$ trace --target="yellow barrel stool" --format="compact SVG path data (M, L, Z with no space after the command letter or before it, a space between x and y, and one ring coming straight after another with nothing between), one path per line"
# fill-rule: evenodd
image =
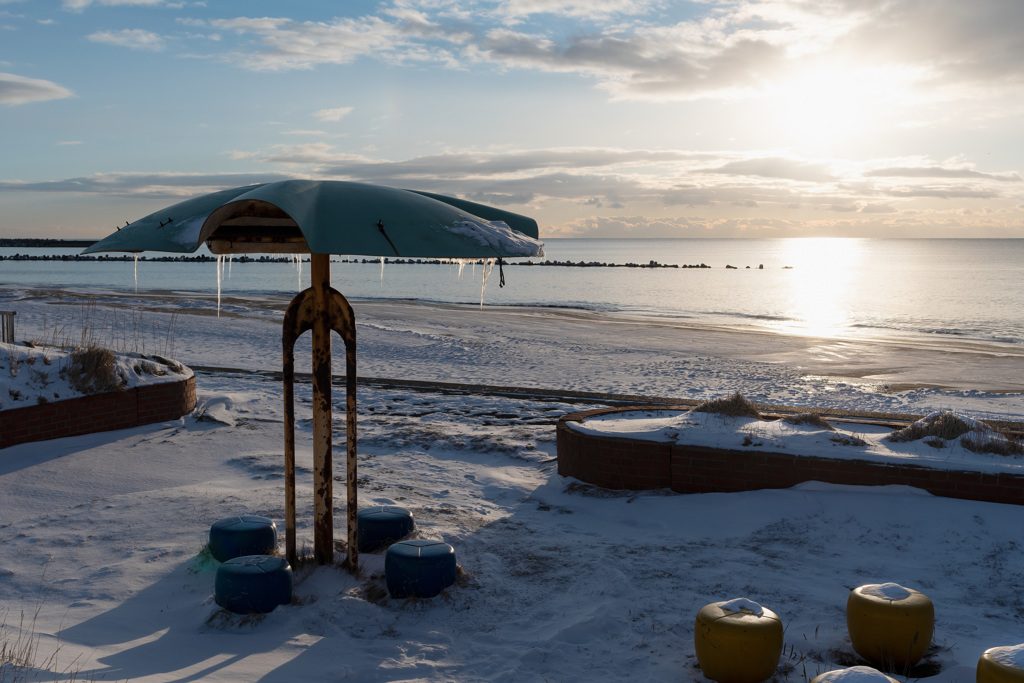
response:
M912 666L922 658L930 646L934 629L934 608L930 599L920 592L892 583L863 585L851 591L847 604L847 623L850 640L854 650L862 657L870 662L893 671L902 671Z
M871 667L865 666L855 666L848 668L829 671L818 675L812 679L810 683L900 683L897 680Z
M776 672L783 648L783 626L778 616L772 611L744 598L709 604L700 609L696 618L694 636L696 656L704 676L720 683L758 683L772 677Z
M994 647L987 650L981 655L977 666L976 679L977 683L1024 683L1024 644L1014 646Z

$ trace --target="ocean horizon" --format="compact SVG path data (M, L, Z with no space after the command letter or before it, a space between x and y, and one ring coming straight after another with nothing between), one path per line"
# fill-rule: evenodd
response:
M546 240L545 259L512 259L501 268L480 264L396 263L396 259L334 256L332 268L332 285L352 300L417 300L425 303L547 307L688 321L699 324L741 327L824 337L952 339L1015 344L1024 344L1024 239L753 238L610 239L559 238ZM6 287L31 286L96 289L110 292L161 291L238 296L294 293L308 285L308 263L228 259L221 262L148 260L176 255L146 252L139 260L52 260L55 256L79 254L79 249L0 247L0 283ZM10 260L14 254L51 260Z

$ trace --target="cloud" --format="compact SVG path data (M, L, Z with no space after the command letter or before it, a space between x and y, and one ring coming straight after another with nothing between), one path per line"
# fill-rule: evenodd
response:
M886 93L898 100L953 101L987 115L995 110L984 105L1000 93L1013 93L1024 81L1024 42L1017 37L1024 22L1024 4L1013 0L933 0L832 0L818 3L801 0L701 0L682 8L657 0L509 0L462 5L440 0L398 0L376 5L375 13L316 22L279 17L234 17L189 23L232 33L239 39L220 56L245 69L280 71L350 63L361 57L401 65L433 64L456 69L483 67L577 74L610 93L613 99L658 101L761 96L771 94L807 71L832 73L838 81L867 73L894 81ZM95 0L66 0L66 6L85 8ZM976 97L966 100L965 88Z
M540 14L549 14L558 16L592 20L602 19L615 15L634 15L642 13L654 3L637 0L507 0L499 3L496 13L512 23Z
M497 153L465 152L453 152L417 157L401 161L380 161L351 157L345 163L324 168L324 172L335 175L357 173L364 177L411 177L422 176L449 177L514 175L526 172L544 172L554 169L570 169L580 173L586 169L681 161L692 158L692 154L670 151L630 150L610 148L551 148L538 150L520 150Z
M217 29L234 32L237 36L256 36L256 43L244 45L227 57L245 69L280 71L294 69L308 69L319 64L344 64L364 55L398 63L434 61L451 62L451 55L443 48L418 43L417 38L431 38L446 32L436 25L413 22L403 19L369 16L357 18L341 18L328 22L302 22L284 18L243 18L210 20L209 25Z
M82 11L94 4L105 6L160 6L165 4L165 0L63 0L62 5L65 9L73 11Z
M252 184L291 179L295 176L278 173L181 174L167 173L148 174L142 173L104 173L53 181L33 182L0 180L0 192L13 192L93 194L122 197L142 197L175 199L213 191Z
M72 91L51 81L29 78L7 73L0 73L0 103L8 105L17 105L73 97Z
M656 29L642 28L587 35L573 35L558 42L543 34L530 34L502 29L488 31L484 40L466 49L466 53L476 61L489 61L502 66L579 74L596 78L600 87L611 92L615 99L650 100L672 100L708 97L730 97L761 92L766 85L765 76L784 67L785 49L762 40L743 37L730 39L717 33L703 35L688 25Z
M525 205L530 203L536 196L531 193L522 193L514 194L476 191L469 193L465 197L470 200L481 203L499 206L514 205Z
M353 107L349 106L350 107L344 107L321 109L313 112L313 116L321 121L334 122L340 121L345 116L353 111Z
M991 179L993 174L977 172L952 178L941 175L870 175L876 171L970 165L970 160L960 157L940 163L919 157L850 161L751 155L735 152L577 147L498 150L466 149L400 159L384 159L354 153L319 140L303 144L279 145L262 150L231 152L232 163L249 169L267 167L267 173L214 174L110 173L42 182L0 181L0 191L175 199L233 186L295 177L349 180L437 192L512 209L538 218L552 234L604 234L601 230L620 231L619 236L681 236L705 234L708 229L716 236L818 234L875 236L920 234L923 218L947 220L1002 234L1018 227L1024 186ZM636 220L628 226L620 222L630 215ZM684 213L686 220L666 217Z
M873 170L864 174L869 177L898 177L921 178L972 178L994 180L1004 182L1021 182L1022 178L1018 173L995 174L984 173L967 168L954 169L938 167L893 167Z
M861 213L896 213L898 210L894 207L888 204L869 204L864 206L860 210Z
M928 198L951 199L955 198L980 199L994 199L1000 197L998 193L991 191L960 186L947 188L934 188L926 187L902 189L892 189L882 192L887 196L892 197L915 198Z
M118 31L100 31L89 35L88 39L93 42L107 44L134 49L157 51L162 51L166 46L164 38L157 34L139 29L125 29Z
M653 217L638 215L609 217L594 216L568 221L545 233L544 237L631 238L690 238L773 237L803 233L801 223L784 219L763 217L745 218L721 218L702 216ZM694 262L682 265L699 265L699 260Z
M615 148L582 147L527 150L511 150L503 152L453 151L395 161L374 159L363 155L337 151L326 143L319 142L300 145L279 145L260 152L237 152L233 158L253 159L266 163L308 164L312 173L337 176L356 176L369 180L420 178L510 177L527 174L545 173L555 169L580 173L602 168L629 169L636 167L703 163L716 156L700 152L683 152L671 150L631 150Z
M845 36L845 44L861 47L871 45L876 58L891 62L918 64L929 72L931 84L945 86L954 83L1020 84L1024 76L1019 66L1024 62L1024 41L1020 40L1019 26L1024 25L1024 4L1010 0L978 0L967 3L956 0L933 0L927 4L909 0L899 0L893 2L861 3L870 7L868 20L862 23Z
M825 170L823 165L803 162L784 158L756 158L730 162L719 167L707 171L711 173L745 176L753 176L811 182L827 182L835 180L834 176Z

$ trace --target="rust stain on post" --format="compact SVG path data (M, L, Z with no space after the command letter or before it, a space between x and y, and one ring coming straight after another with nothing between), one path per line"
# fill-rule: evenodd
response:
M343 335L346 343L346 395L347 477L347 513L348 535L347 560L350 571L356 572L358 568L358 521L357 484L356 381L356 329L351 309L345 301L349 319L346 327L349 332L348 336Z
M314 556L318 564L325 564L333 561L333 486L331 404L331 347L329 311L330 267L328 254L312 254L311 259L311 287L313 294L312 356L313 396L314 499Z
M294 427L295 422L294 403L294 342L299 333L295 331L298 326L291 305L285 315L283 331L284 418L285 503L286 529L286 559L294 567L297 561L296 540L295 462L295 450Z

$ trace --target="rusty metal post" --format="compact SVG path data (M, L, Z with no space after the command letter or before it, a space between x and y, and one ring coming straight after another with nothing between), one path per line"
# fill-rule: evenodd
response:
M354 319L347 301L339 295L348 310L348 335L344 336L346 344L346 395L347 477L347 562L349 570L355 574L358 570L358 539L357 464L357 401L356 390L357 386L356 367L356 331Z
M297 565L296 533L295 450L294 368L294 356L293 349L295 339L298 335L291 330L295 323L289 324L289 317L294 318L294 313L290 317L287 313L283 329L283 350L284 446L286 539L286 559L293 568Z
M313 294L313 308L315 312L312 329L313 422L314 480L314 556L318 564L332 563L334 554L332 436L331 418L332 414L331 391L332 370L331 353L331 328L328 314L330 293L330 256L326 254L311 254L311 287Z
M325 264L314 254L313 285L296 295L286 309L283 326L284 430L286 545L288 560L294 566L297 558L296 549L294 402L294 343L304 332L313 330L314 358L313 368L314 412L314 551L317 562L325 563L333 560L333 499L330 342L331 330L341 335L346 347L346 416L348 544L346 562L350 571L358 572L357 475L356 325L351 305L340 292L323 284L329 280L329 261ZM318 325L326 325L327 344L326 355L316 331Z

